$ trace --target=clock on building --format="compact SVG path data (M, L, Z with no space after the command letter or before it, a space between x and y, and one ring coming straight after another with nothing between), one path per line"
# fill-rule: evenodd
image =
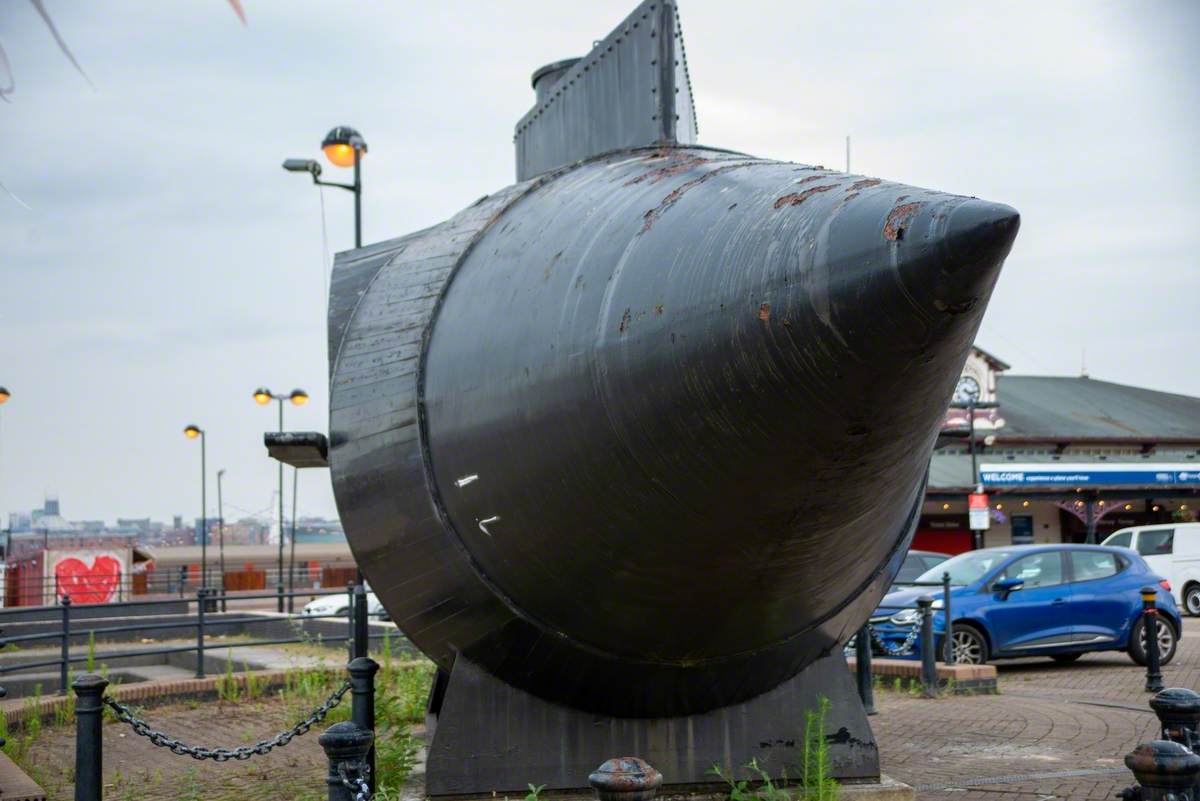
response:
M954 402L963 404L973 402L979 402L981 394L981 389L977 380L973 376L964 375L960 379L956 387L953 398Z

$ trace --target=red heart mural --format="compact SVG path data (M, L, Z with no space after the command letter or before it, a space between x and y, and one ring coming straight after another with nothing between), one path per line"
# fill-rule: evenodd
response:
M118 589L121 573L121 561L110 556L96 556L90 568L79 558L71 557L59 560L54 567L58 597L69 596L73 604L97 604L112 600Z

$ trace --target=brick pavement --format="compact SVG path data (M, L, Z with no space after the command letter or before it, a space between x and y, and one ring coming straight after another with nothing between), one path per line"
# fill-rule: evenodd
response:
M1138 744L1156 736L1156 719L1147 706L1149 695L1143 691L1145 670L1134 665L1124 653L1089 654L1071 665L1060 665L1044 658L997 663L1000 695L955 697L927 701L902 692L877 692L876 705L880 714L872 718L885 772L916 787L921 801L1006 801L1066 799L1073 801L1110 799L1133 780L1122 758ZM1177 656L1163 671L1166 686L1197 688L1200 681L1200 620L1188 618Z

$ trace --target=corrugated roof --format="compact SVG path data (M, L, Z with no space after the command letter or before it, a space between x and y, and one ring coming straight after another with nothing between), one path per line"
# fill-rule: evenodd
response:
M1162 392L1081 377L1056 377L1000 375L996 378L999 414L1007 423L996 434L1002 440L1014 438L1074 441L1124 439L1134 442L1150 442L1162 440L1187 440L1200 442L1200 398Z

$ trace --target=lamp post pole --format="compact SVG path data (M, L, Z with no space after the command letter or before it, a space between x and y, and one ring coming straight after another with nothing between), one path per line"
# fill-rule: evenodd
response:
M227 611L225 592L224 530L222 480L226 469L218 469L217 474L218 512L219 544L219 562L221 601L221 612Z
M327 158L336 166L346 168L353 167L353 183L349 184L319 180L322 170L320 163L310 159L286 159L282 165L285 170L310 174L315 185L341 188L353 192L355 197L355 248L362 248L361 213L362 182L361 177L361 159L368 151L367 143L355 129L347 126L340 126L331 130L322 142L321 147Z
M293 478L292 515L289 558L288 567L288 613L294 612L294 574L296 539L297 499L298 475L298 469L293 468Z
M281 592L283 584L284 568L284 548L285 534L283 468L281 461L278 466L278 505L279 539L276 585L280 592L277 605L277 611L282 613L284 609L284 602ZM295 389L289 394L275 394L263 386L255 390L253 397L258 404L264 405L273 400L278 401L278 431L282 434L284 425L283 404L285 400L289 400L295 405L300 406L307 402L309 398L306 392L301 389Z
M11 554L12 534L11 530L12 520L9 516L5 532L4 548L3 577L3 595L0 599L0 607L7 606L7 596L9 592L8 586L9 574L8 576ZM0 406L9 400L11 393L4 387L0 385Z
M184 428L184 435L190 439L199 439L201 447L201 514L199 531L202 561L201 570L201 590L207 589L207 541L206 494L206 432L193 423Z

